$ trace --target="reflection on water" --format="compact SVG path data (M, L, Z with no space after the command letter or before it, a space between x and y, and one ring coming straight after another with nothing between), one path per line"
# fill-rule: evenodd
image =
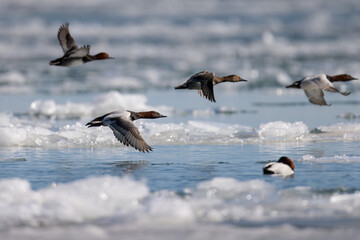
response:
M112 163L107 163L111 166L118 168L126 173L130 173L133 171L138 170L150 164L150 162L145 160L140 160L138 161L119 161Z

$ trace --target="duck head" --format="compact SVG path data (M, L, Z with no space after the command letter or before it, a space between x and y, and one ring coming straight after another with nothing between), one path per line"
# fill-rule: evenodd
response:
M225 76L222 78L226 81L230 82L234 82L247 81L247 80L242 78L237 75L227 75L229 76Z
M351 76L352 75L346 74L342 74L333 76L328 76L326 77L330 80L329 81L333 82L340 81L346 81L357 80L359 79Z
M98 60L109 59L115 59L112 57L110 57L108 53L104 52L101 52L97 54L94 56L94 59Z
M280 158L277 162L282 163L287 165L293 170L295 169L295 165L292 160L287 157L284 156Z
M161 118L168 117L166 116L165 116L155 111L139 112L133 112L128 110L129 113L130 111L131 117L134 120L141 118L150 119Z

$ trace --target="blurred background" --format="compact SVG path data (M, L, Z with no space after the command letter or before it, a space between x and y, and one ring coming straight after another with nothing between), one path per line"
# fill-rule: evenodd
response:
M127 91L143 91L154 89L169 89L183 82L194 73L204 70L214 71L217 75L237 74L250 81L246 84L226 84L216 87L222 91L241 91L251 89L280 88L307 75L322 73L333 75L345 73L360 77L360 2L356 0L310 0L299 1L277 0L272 1L262 0L248 1L226 0L185 0L181 1L169 0L135 0L131 1L107 0L101 1L91 0L87 1L3 0L0 5L0 93L5 94L50 94L54 95L74 93L101 92L110 90ZM70 22L70 32L78 45L91 44L91 54L106 51L116 59L102 62L93 62L77 68L49 67L48 62L63 55L57 39L57 32L61 24ZM359 82L348 83L346 88L355 91L360 89Z

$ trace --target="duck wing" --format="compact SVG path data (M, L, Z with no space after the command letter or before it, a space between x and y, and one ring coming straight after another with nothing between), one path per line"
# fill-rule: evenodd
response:
M204 71L194 75L191 79L192 79L192 82L200 83L201 85L201 89L197 90L199 94L212 102L216 102L214 95L214 91L213 88L214 84L213 82L215 75L213 72Z
M117 139L122 143L127 146L129 146L129 145L142 152L147 152L152 151L152 149L145 141L140 134L139 130L137 128L132 121L120 117L116 117L118 118L110 119L107 123L109 127L110 127L114 134Z
M59 28L58 35L58 39L61 47L64 53L65 54L70 51L72 51L78 49L78 47L70 34L69 29L69 23L65 23Z
M323 89L330 92L336 92L340 93L345 96L347 96L352 92L342 92L335 88L336 87L329 86Z
M315 89L308 89L304 90L305 93L311 103L318 105L324 105L331 106L327 104L325 100L323 91L319 88Z
M84 57L88 55L90 51L90 45L84 45L84 46L73 51L73 50L68 52L67 57Z
M213 85L213 81L212 79L208 79L201 82L201 91L203 93L199 95L201 95L212 102L216 102L214 95Z
M206 70L195 74L189 78L186 82L174 88L177 89L194 89L201 90L201 86L200 82L203 78L205 75L205 77L210 73Z
M199 72L190 77L188 81L193 80L193 79L198 77L201 76L205 75L209 73L208 70L204 70L204 71Z

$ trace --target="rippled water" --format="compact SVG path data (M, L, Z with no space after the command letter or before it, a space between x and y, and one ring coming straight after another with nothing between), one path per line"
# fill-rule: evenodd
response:
M237 239L241 236L247 239L275 238L280 239L358 239L360 218L360 160L359 81L336 84L339 89L351 91L349 96L326 92L325 97L331 108L311 105L302 91L283 87L310 74L325 73L331 75L347 73L360 78L360 6L359 1L312 0L298 1L222 1L218 0L194 1L137 0L133 1L78 1L44 2L0 1L0 239L7 239L107 239ZM119 143L108 128L87 129L85 123L97 116L118 109L127 109L135 111L155 110L169 117L155 120L139 120L135 122L144 138L155 150L146 155ZM80 67L66 68L49 66L47 62L62 55L56 36L59 25L70 21L70 31L78 45L91 44L91 53L106 51L116 59L88 63ZM193 74L206 69L220 75L237 74L246 79L247 83L224 83L215 87L216 103L211 103L193 91L172 89ZM262 166L282 156L288 156L295 161L295 176L286 178L262 175Z

